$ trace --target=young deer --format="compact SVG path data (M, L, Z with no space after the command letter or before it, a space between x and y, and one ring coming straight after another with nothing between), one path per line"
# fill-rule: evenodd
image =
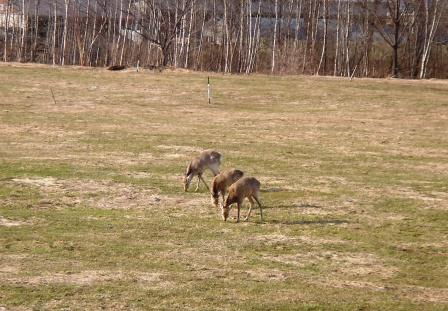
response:
M263 221L262 207L259 200L260 182L256 179L252 177L243 177L236 182L230 186L229 191L228 197L226 198L224 206L222 206L222 216L224 221L226 221L229 215L231 208L231 204L237 203L238 212L237 217L237 222L239 222L240 216L240 209L244 199L247 198L250 202L250 207L247 215L244 220L248 220L255 200L259 206L260 212L261 221Z
M198 191L200 182L201 180L210 192L210 190L207 184L202 177L202 175L206 169L210 169L216 177L219 172L219 167L221 163L222 155L214 150L205 150L197 157L192 160L189 164L187 168L183 183L184 185L184 191L187 191L192 180L194 176L198 176L198 180L197 185L195 191Z
M229 187L230 186L241 178L242 178L244 174L241 170L236 169L232 169L225 172L219 174L213 178L211 186L212 190L211 191L211 195L212 203L219 209L219 194L221 194L224 203L225 196Z

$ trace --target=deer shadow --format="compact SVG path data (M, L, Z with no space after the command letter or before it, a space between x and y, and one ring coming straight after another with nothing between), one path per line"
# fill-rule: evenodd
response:
M254 220L253 222L264 224L271 224L294 225L341 225L351 223L347 220L343 219L324 219L320 218L320 219L305 220L295 219L288 220L278 219L268 219L261 222L258 220ZM274 206L269 206L263 205L263 211L267 210L269 214L269 210L282 209L298 209L302 208L319 209L323 208L323 206L311 203L304 203L300 204L277 204Z
M279 187L265 187L260 190L261 193L267 193L284 192L288 192L288 189L286 189Z
M347 219L317 219L307 220L293 219L289 220L279 219L266 219L260 222L259 216L252 214L252 217L257 217L254 219L246 221L259 224L271 224L294 225L342 225L350 223ZM262 204L263 212L267 211L268 216L270 210L283 209L299 209L299 215L300 213L300 209L315 209L319 210L324 208L324 206L313 203L302 202L304 203L287 204L283 204L267 205ZM249 206L243 203L242 212L242 216L243 220L245 216L245 212ZM253 210L257 215L258 211L258 205L255 205ZM270 188L268 192L272 192L274 188ZM319 215L322 217L323 215Z
M305 204L278 204L273 207L269 207L267 208L278 209L292 209L303 208L307 208L320 209L324 207L316 204L303 203Z

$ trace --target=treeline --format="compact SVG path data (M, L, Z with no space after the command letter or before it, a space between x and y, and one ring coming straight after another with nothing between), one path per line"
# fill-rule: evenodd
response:
M354 77L383 77L390 76L414 78L448 78L448 0L185 0L0 0L0 56L3 61L38 62L60 65L104 66L119 65L156 68L168 66L197 70L247 74L255 72L267 73L312 74Z

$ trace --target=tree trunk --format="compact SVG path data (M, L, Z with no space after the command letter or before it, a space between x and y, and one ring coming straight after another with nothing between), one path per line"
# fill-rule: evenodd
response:
M334 70L333 75L336 76L338 72L338 66L339 48L339 42L340 34L339 36L340 28L340 14L341 0L338 0L337 12L337 16L336 35L336 40L335 53L334 66Z
M54 13L53 36L53 45L52 49L53 59L53 66L56 65L56 50L57 32L57 1L55 0L53 2L54 9Z
M224 71L225 73L229 72L229 62L230 42L230 37L228 23L227 1L228 0L223 0L224 8L224 17L225 37L225 62Z
M194 16L194 11L195 1L193 0L193 3L191 7L190 18L188 34L187 41L187 45L186 52L184 68L188 68L189 55L190 51L191 43L191 39L192 27Z
M346 63L347 77L350 77L351 72L350 63L350 41L349 43L351 24L351 8L349 0L347 3L347 14L346 21L345 42L345 49Z
M425 8L425 42L422 55L421 61L420 76L419 74L420 79L424 79L426 76L428 63L432 45L436 31L440 22L441 17L447 2L442 2L441 5L439 0L435 0L432 4L433 4L433 12L432 17L431 26L428 33L429 13L428 0L424 0Z
M64 22L63 39L61 65L64 66L65 64L65 56L67 41L68 23L68 9L70 1L71 0L64 0L65 4L65 11Z
M34 13L34 28L33 41L31 51L30 58L32 62L36 61L36 53L37 45L39 37L39 12L40 0L37 0L35 4Z
M312 0L309 0L309 10L308 15L306 40L305 40L303 56L302 73L302 75L305 71L306 66L307 62L308 46L309 41L310 37L311 30L312 12L313 12L312 7Z
M278 15L278 0L275 0L275 5L274 3L275 9L275 17L274 30L273 39L272 56L271 69L271 73L274 73L275 69L275 55L276 51L277 33Z
M18 61L21 62L24 55L26 53L25 48L26 43L25 41L28 25L28 17L26 8L25 4L25 0L22 0L22 11L21 20L19 24L21 29L21 43L19 51Z
M4 43L3 61L6 62L8 61L8 47L7 49L8 43L9 24L10 18L10 1L7 1L6 5L5 24Z
M125 26L125 31L120 55L120 59L119 63L120 67L123 63L123 60L125 48L126 46L129 29L128 28L129 18L130 12L131 2L129 2L126 15Z
M327 39L328 24L327 17L327 0L323 0L324 20L324 31L323 44L321 56L318 68L316 74L319 75L319 72L321 68L324 58L326 59ZM325 65L324 67L324 76L325 74Z
M399 43L400 38L401 18L400 19L401 14L401 10L400 8L401 4L401 0L396 0L396 2L394 8L394 42L392 45L392 73L393 77L398 77L399 71L399 65L398 52L400 41Z

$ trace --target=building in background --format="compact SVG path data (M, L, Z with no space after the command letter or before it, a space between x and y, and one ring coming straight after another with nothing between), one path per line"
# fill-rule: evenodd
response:
M7 29L20 29L24 27L24 20L23 13L18 6L13 3L9 0L0 0L0 31L4 32Z

